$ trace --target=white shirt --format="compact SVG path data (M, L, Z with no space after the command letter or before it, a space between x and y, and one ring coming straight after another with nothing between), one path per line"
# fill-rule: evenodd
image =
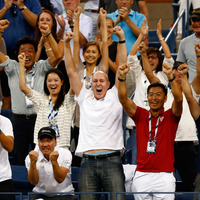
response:
M2 146L0 142L0 182L11 179L12 178L12 174L10 165L8 157L8 153ZM12 136L13 138L13 128L10 120L7 118L1 115L0 116L0 128L3 133L7 136Z
M88 0L85 4L84 9L87 10L87 9L90 10L98 10L99 8L99 0Z
M58 151L59 155L58 160L57 160L59 165L68 169L70 169L69 170L65 179L62 183L58 183L55 179L54 177L52 163L45 158L40 150L38 146L36 146L35 151L37 151L39 155L38 158L36 165L39 175L39 181L38 183L33 189L34 192L40 193L47 192L45 193L68 192L74 192L74 189L71 180L71 171L70 173L71 166L72 156L69 150L64 149L57 146L55 147L54 151ZM27 170L31 169L30 168L30 159L29 155L25 158L25 162Z
M80 131L78 144L76 152L76 155L81 156L83 152L90 150L99 149L122 150L124 147L123 139L122 118L122 110L123 112L122 106L118 98L118 89L114 86L107 91L106 95L103 99L97 100L95 99L92 90L88 90L83 86L79 95L76 100L80 107Z
M88 42L89 42L91 37L92 31L92 27L93 27L92 23L92 19L88 16L84 14L81 13L80 15L79 22L79 31L81 32ZM66 11L65 13L64 11L63 16L66 24L65 26L65 30L63 36L63 38L66 31L70 31L72 32L71 28L70 28L68 23ZM80 47L80 57L83 62L84 60L84 58L82 53L83 49L83 47ZM70 41L71 51L73 55L73 45L74 41L73 39ZM60 26L57 22L57 32L59 31L60 27ZM62 17L60 16L59 16L60 18ZM64 61L64 56L63 59Z

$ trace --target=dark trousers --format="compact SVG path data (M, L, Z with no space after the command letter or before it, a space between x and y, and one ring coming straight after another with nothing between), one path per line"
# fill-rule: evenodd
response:
M15 192L14 185L13 181L11 179L9 180L5 180L7 181L0 182L0 192ZM9 194L0 194L0 199L3 200L15 200L15 195Z
M177 188L178 191L187 192L193 192L194 190L194 183L197 173L197 152L196 152L194 143L191 141L187 141L181 142L175 142L174 149L175 161L174 166L176 170L178 170L179 173L182 180L182 186L181 188Z
M33 150L35 146L33 142L33 139L34 129L36 117L28 119L24 118L20 118L16 117L13 116L12 120L14 133L14 164L17 165L25 165L25 159L29 152L29 150Z

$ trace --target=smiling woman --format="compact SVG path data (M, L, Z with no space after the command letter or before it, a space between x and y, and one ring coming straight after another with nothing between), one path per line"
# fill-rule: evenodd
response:
M57 146L65 148L69 148L70 144L71 126L71 121L75 106L74 96L71 89L65 96L64 82L64 78L61 72L57 69L53 68L49 70L46 74L44 81L44 89L45 95L39 93L34 90L30 89L26 84L25 79L25 75L24 71L25 63L26 58L24 53L21 53L18 58L20 63L19 74L19 86L21 90L33 103L37 113L37 117L34 130L34 144L38 144L37 134L39 130L43 127L50 127L55 130L57 139Z

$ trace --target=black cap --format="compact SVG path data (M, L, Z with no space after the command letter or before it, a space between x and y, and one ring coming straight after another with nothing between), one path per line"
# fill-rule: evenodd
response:
M194 18L200 19L200 8L197 8L193 10L190 16L191 19Z
M56 138L56 134L55 130L49 127L44 127L40 129L38 133L38 139L42 137L43 136L47 136L53 138L57 139Z

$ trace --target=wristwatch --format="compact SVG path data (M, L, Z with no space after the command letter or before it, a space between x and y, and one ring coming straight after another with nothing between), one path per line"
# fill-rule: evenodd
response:
M25 5L19 10L21 11L25 10L27 7Z

